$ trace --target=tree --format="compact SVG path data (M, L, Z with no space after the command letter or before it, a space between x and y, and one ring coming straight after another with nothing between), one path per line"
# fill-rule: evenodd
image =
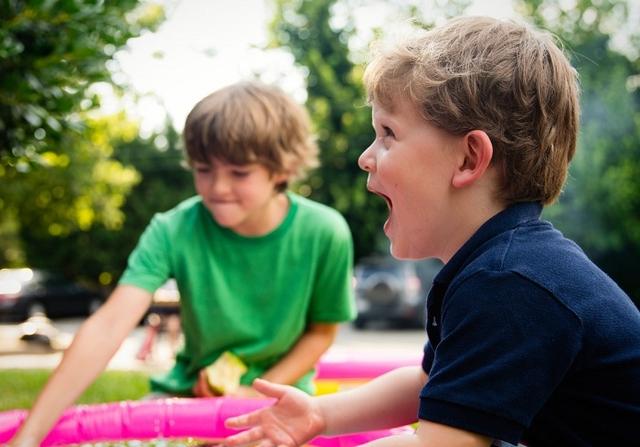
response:
M138 132L137 126L128 120L123 112L116 115L84 120L84 132L67 134L60 140L64 143L58 152L48 151L40 154L40 163L33 164L27 175L11 169L5 172L6 186L0 193L0 197L7 198L4 208L19 221L17 235L22 242L26 262L30 265L64 271L72 277L83 271L74 267L87 264L87 257L96 254L89 239L84 246L69 242L82 242L82 238L78 239L78 234L87 234L95 227L102 227L111 231L120 229L124 221L124 215L121 209L130 190L141 179L139 174L133 167L126 167L113 158L114 145L134 140Z
M33 163L48 162L39 156L46 151L56 152L68 133L80 131L82 127L81 113L99 106L99 99L90 89L95 82L111 82L111 72L107 67L114 53L126 44L128 39L138 35L145 29L150 29L163 19L163 8L149 3L139 7L139 0L84 1L0 0L0 161L5 168L25 172Z
M60 243L77 232L86 232L96 225L111 229L118 228L124 219L121 210L125 196L139 179L138 173L113 158L113 141L134 139L137 127L123 115L96 120L93 113L99 106L99 98L91 91L96 82L112 82L109 66L116 51L125 45L128 39L156 26L163 18L163 9L151 3L140 4L139 0L87 1L0 0L0 181L4 185L0 192L0 264L21 264L27 262L37 266L57 261L66 266L62 253L79 249Z
M539 26L552 30L563 41L579 74L581 89L581 128L576 155L573 161L565 191L558 204L547 210L546 215L565 233L574 240L640 304L640 278L637 274L637 267L640 263L640 91L632 80L638 79L640 44L631 37L617 48L613 44L617 31L628 28L627 1L611 0L599 2L597 7L589 1L581 0L573 8L563 8L558 2L526 0L519 5Z
M118 196L126 202L119 205L117 219L110 222L104 219L84 229L71 228L63 234L55 236L48 234L35 234L26 227L20 232L30 258L38 261L39 266L64 271L68 276L79 277L92 282L99 282L102 286L111 287L119 277L126 266L128 256L135 246L139 237L154 213L166 210L193 194L191 173L180 164L183 158L179 137L175 130L167 123L164 130L145 138L140 137L135 126L131 126L122 113L115 116L102 118L102 128L111 127L110 135L103 135L102 140L110 142L114 158L109 162L122 164L140 180L134 185L130 185L126 193ZM122 124L129 131L125 137L115 134ZM36 211L33 216L41 215Z

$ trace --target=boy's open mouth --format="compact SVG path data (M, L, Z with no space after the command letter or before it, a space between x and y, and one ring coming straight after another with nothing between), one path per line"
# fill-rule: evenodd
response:
M374 193L384 199L387 205L389 211L391 211L393 206L392 207L392 202L390 198L387 196L381 193L374 191L373 191Z

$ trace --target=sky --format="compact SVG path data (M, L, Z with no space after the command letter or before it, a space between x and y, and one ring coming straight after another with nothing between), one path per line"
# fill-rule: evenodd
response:
M167 17L156 32L148 33L130 41L126 49L117 53L112 68L118 78L130 85L129 94L121 100L103 99L104 109L108 113L123 107L132 117L141 120L141 133L147 134L163 125L166 111L177 130L181 131L186 116L196 102L216 89L258 73L265 82L277 82L285 90L302 103L305 99L303 75L295 68L292 56L284 50L261 50L267 41L267 26L272 14L270 0L165 0ZM378 26L388 27L392 17L388 1L368 1L366 7L353 11L361 42L369 42L371 28ZM515 16L510 0L476 0L465 13L506 17ZM108 86L96 88L105 98L109 98Z

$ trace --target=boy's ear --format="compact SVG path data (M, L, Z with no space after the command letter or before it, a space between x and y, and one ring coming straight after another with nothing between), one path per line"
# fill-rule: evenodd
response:
M278 185L279 184L286 184L289 180L291 177L291 173L287 171L281 171L283 172L272 173L272 178L274 182L274 184Z
M482 177L490 165L493 155L493 146L489 137L484 131L478 130L472 130L462 137L458 166L457 166L452 179L452 186L459 188L466 187Z

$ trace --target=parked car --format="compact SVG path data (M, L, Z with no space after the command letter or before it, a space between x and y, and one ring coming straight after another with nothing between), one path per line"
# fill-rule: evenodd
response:
M104 302L104 297L101 293L49 271L29 268L20 268L16 269L0 269L0 320L9 321L22 321L37 314L43 314L50 318L77 316L85 316L96 310Z
M406 261L399 261L390 256L377 256L363 259L357 263L354 270L355 276L355 295L358 314L354 324L355 328L363 328L373 321L383 322L398 327L424 327L426 298L434 277L442 267L442 263L436 260Z

